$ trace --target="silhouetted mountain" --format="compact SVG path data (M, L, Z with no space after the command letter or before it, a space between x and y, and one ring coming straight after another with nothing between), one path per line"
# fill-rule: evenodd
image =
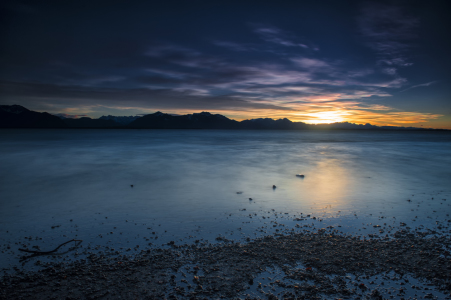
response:
M368 123L364 125L360 124L356 124L347 122L337 122L335 123L325 124L321 124L311 125L312 129L353 129L351 130L358 129L367 129L365 130L372 129L376 129L380 128L380 127L373 125L372 125Z
M282 119L275 120L270 118L257 118L259 119L244 120L240 122L240 129L270 129L285 130L304 129L308 129L308 125L304 123L300 122L293 122L286 118Z
M128 124L141 117L137 116L115 116L110 115L106 116L103 116L98 119L107 120L112 120L122 125L128 125Z
M441 129L432 129L412 127L408 127L386 126L380 126L372 125L368 123L363 125L364 124L358 124L346 122L336 122L338 123L309 125L309 129L318 130L375 130L399 130L403 131L416 130L443 130Z
M171 129L244 129L267 130L405 130L439 130L448 131L444 129L432 129L409 127L383 126L372 125L368 123L364 125L345 122L340 122L328 124L308 124L301 122L293 122L286 118L276 120L269 118L262 118L246 120L239 122L228 118L219 114L212 114L208 112L195 113L186 115L175 115L158 112L141 117L133 116L128 117L104 116L98 119L93 119L86 117L75 119L54 116L47 113L40 113L29 110L19 105L0 105L0 128L102 128Z
M29 110L19 105L0 105L0 128L65 128L68 126L60 118L45 112L41 113Z
M239 122L227 118L227 117L217 114L213 114L206 112L197 113L179 116L176 116L159 112L147 115L137 119L127 126L129 128L143 128L166 129L235 129L239 128Z
M110 128L119 127L122 125L112 120L98 119L92 119L88 117L83 117L78 119L66 118L62 120L67 124L68 127L75 128Z

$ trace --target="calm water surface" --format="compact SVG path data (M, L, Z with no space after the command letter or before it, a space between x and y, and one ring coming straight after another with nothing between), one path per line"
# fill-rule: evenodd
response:
M188 130L0 130L0 240L2 267L14 264L13 250L25 242L29 245L41 244L44 250L72 238L77 237L94 244L107 244L121 247L152 244L156 245L172 240L207 239L213 241L217 235L229 235L235 238L255 237L257 228L261 234L270 233L269 219L291 226L296 223L293 218L308 214L319 218L311 222L316 226L340 225L342 231L356 233L380 221L395 225L404 222L413 228L424 226L430 228L449 219L451 209L451 134L443 132L366 132L344 131L322 132ZM297 178L295 174L305 174L305 179Z

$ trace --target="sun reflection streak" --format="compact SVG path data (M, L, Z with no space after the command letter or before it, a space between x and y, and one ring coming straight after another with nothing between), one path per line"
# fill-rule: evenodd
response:
M331 206L333 213L337 213L334 210L338 207L344 208L350 206L349 195L355 185L359 186L358 182L361 178L352 173L350 168L344 166L340 159L336 159L335 154L331 153L332 148L326 147L319 147L316 154L318 160L312 168L306 167L302 170L308 174L306 179L302 180L302 184L294 184L292 189L290 189L291 199L295 202L305 202L307 198L315 204L309 208L315 210L322 209L326 206Z

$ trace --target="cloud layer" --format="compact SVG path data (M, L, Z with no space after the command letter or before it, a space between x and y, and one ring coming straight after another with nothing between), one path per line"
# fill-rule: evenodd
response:
M225 114L238 119L257 117L287 117L293 120L314 123L345 121L378 124L417 124L442 117L436 112L401 109L395 100L398 94L406 95L420 87L427 89L436 86L437 79L420 81L411 79L407 70L415 68L414 52L417 46L420 21L401 6L369 2L356 5L358 15L347 15L347 21L352 20L353 35L344 31L339 23L328 23L327 16L322 19L309 18L307 11L299 22L311 22L294 27L283 26L283 18L261 22L245 19L239 23L228 23L214 31L191 19L185 23L171 23L155 14L155 25L146 26L147 19L136 22L129 16L122 28L111 28L113 17L106 12L98 17L106 24L82 30L81 16L73 25L73 34L59 35L56 26L41 29L38 24L35 32L49 32L42 42L26 49L17 42L12 41L3 53L6 59L0 60L0 102L7 104L18 103L29 107L75 115L97 116L102 108L108 111L149 112L159 110L178 113L206 110ZM35 6L32 14L14 10L18 17L52 20L49 11ZM337 39L340 33L344 40Z

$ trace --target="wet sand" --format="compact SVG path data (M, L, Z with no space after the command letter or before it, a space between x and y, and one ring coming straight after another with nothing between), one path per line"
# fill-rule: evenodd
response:
M128 255L124 252L114 256L92 253L87 258L69 263L49 263L38 271L19 271L13 275L4 275L0 282L0 299L207 299L333 299L337 298L358 299L406 299L410 298L451 299L451 243L449 235L441 235L436 232L418 232L402 228L388 236L371 235L366 237L347 235L330 228L271 235L241 243L218 236L216 243L200 242L179 245L173 241L160 248L141 249L137 255Z

